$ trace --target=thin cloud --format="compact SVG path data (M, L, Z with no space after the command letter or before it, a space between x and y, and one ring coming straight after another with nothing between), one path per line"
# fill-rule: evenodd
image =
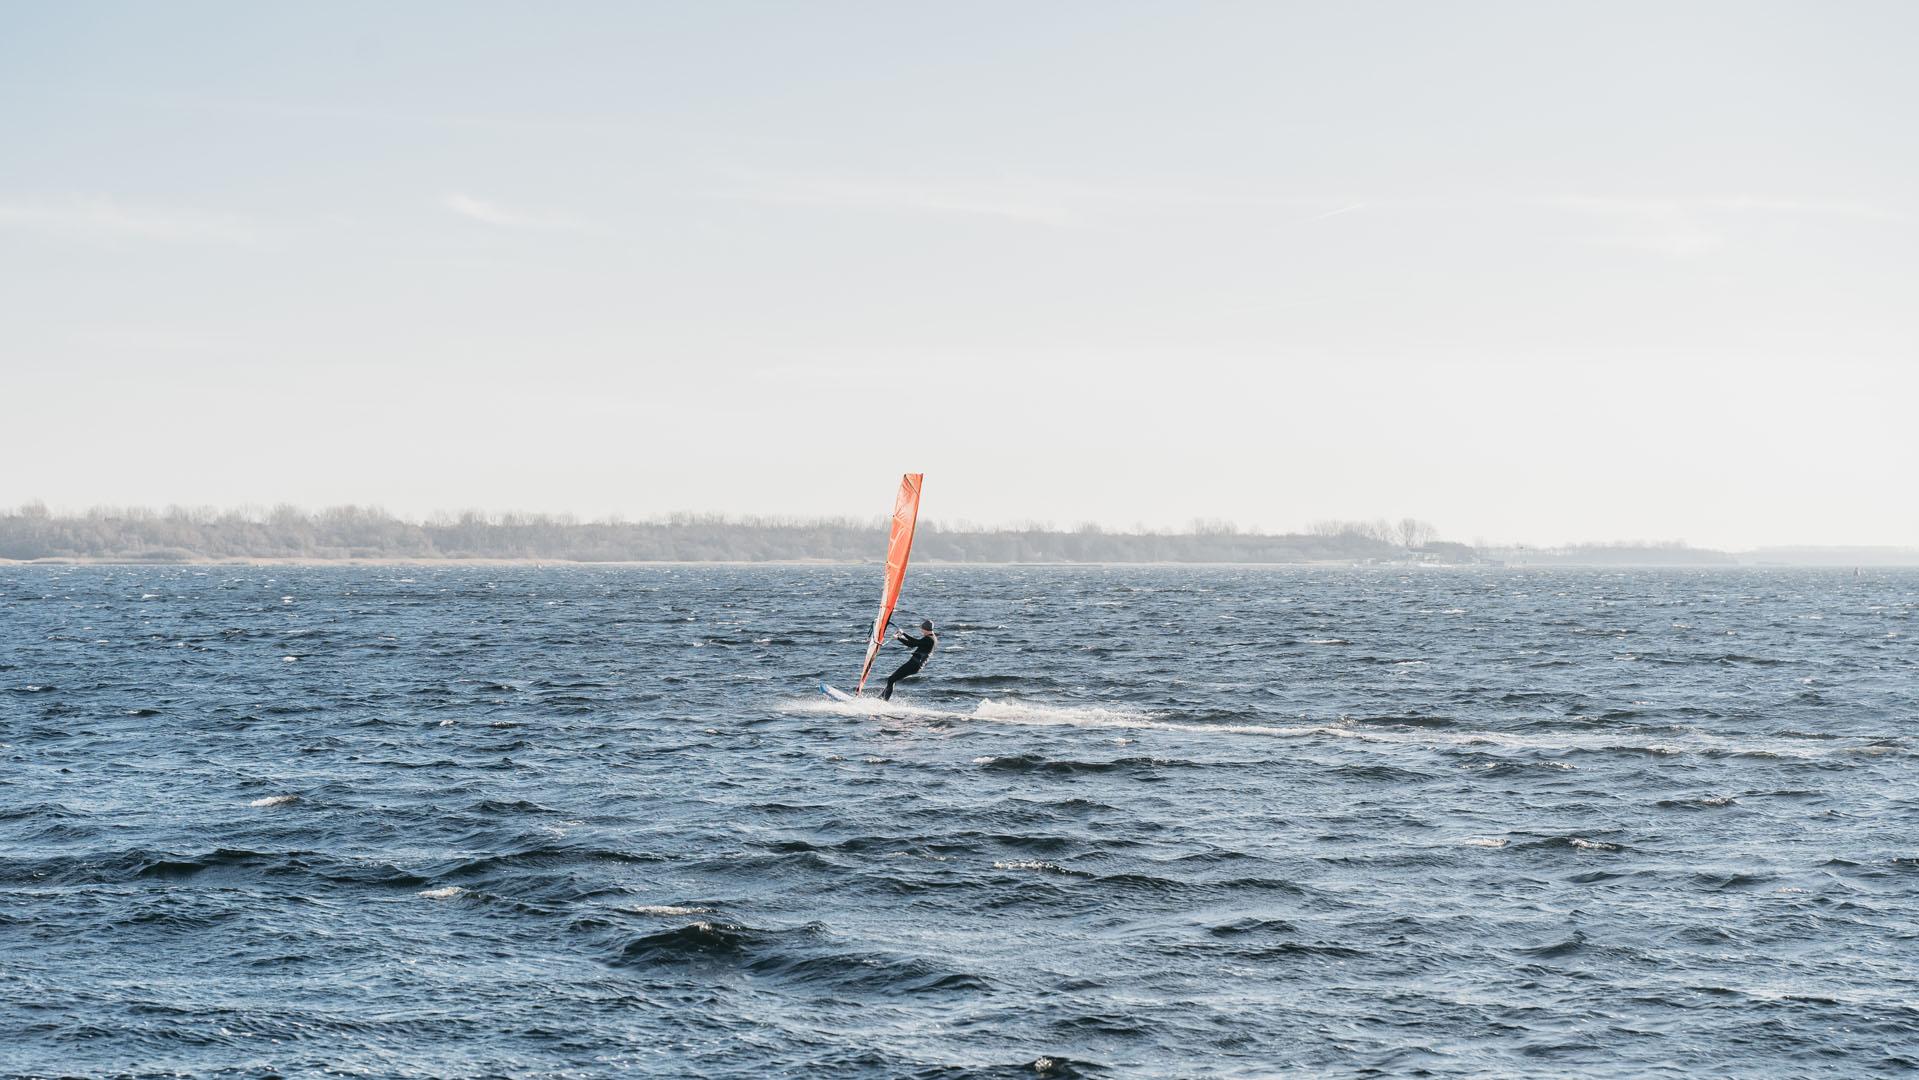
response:
M730 197L767 203L877 211L989 217L1029 224L1069 228L1087 225L1093 201L1084 190L1072 191L1058 185L978 182L935 182L865 178L791 177L764 180L729 193Z
M640 130L635 124L616 119L520 113L460 113L411 111L387 106L367 108L267 99L240 99L188 93L143 92L137 95L115 94L89 95L118 106L258 118L271 121L312 121L347 124L437 128L517 134L566 132L584 136L627 137Z
M1705 210L1704 204L1673 200L1572 196L1546 200L1548 207L1585 216L1607 219L1613 223L1612 231L1578 238L1583 243L1593 246L1645 252L1672 259L1688 259L1703 256L1723 246L1724 238L1718 231L1706 227L1701 220Z
M1125 219L1212 209L1309 208L1324 205L1241 190L1112 185L1033 178L914 178L838 176L753 176L741 178L733 187L717 193L718 197L776 205L833 208L859 211L981 217L1061 229L1097 228ZM1330 213L1343 213L1355 207L1342 207Z
M1362 202L1343 206L1310 215L1304 218L1300 219L1300 223L1321 220L1358 211L1366 208L1367 204Z
M1887 221L1909 221L1908 215L1869 203L1851 200L1817 200L1772 198L1741 195L1694 199L1630 199L1605 197L1571 196L1546 200L1546 206L1589 214L1644 217L1707 214L1761 213L1784 216L1835 217Z
M1673 258L1697 258L1725 245L1724 228L1730 218L1752 215L1830 218L1905 224L1911 220L1907 215L1867 203L1844 200L1812 200L1736 196L1690 199L1635 199L1604 197L1571 196L1544 200L1546 207L1616 221L1618 231L1580 239L1593 245L1641 250Z
M195 244L252 245L260 241L264 230L255 222L232 216L189 210L132 206L104 198L78 197L55 201L0 201L0 229L33 232L67 239L90 240L131 240Z
M1770 213L1784 215L1837 217L1890 222L1907 222L1911 220L1909 215L1867 203L1845 200L1798 200L1758 198L1742 196L1711 201L1705 204L1710 209L1734 213L1747 212Z
M1608 247L1642 251L1677 259L1691 258L1705 255L1724 245L1724 238L1720 235L1702 230L1679 230L1662 232L1625 233L1614 235L1597 235L1579 238L1585 243L1600 247Z
M1654 216L1682 213L1685 204L1678 200L1631 199L1583 196L1566 196L1543 200L1543 204L1551 208L1596 215L1615 216Z
M586 223L572 217L505 207L495 202L458 192L450 192L442 199L442 205L448 210L465 218L492 226L511 229L575 231L585 228Z

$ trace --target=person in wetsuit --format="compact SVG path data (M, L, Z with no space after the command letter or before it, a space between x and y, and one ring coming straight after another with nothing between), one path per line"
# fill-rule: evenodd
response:
M887 678L885 687L881 695L881 700L890 700L896 683L919 672L937 644L933 624L928 620L920 623L921 636L915 637L903 632L896 633L896 640L914 650L910 658Z

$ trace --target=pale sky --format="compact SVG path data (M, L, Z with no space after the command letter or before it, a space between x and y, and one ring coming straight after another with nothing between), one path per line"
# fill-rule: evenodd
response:
M678 510L879 517L900 471L924 470L929 519L1174 526L1205 516L1278 531L1330 517L1423 516L1454 540L1674 539L1727 547L1796 542L1919 544L1919 63L1919 5L1907 3L1070 3L0 3L0 505L364 503L409 515L469 507L644 516Z

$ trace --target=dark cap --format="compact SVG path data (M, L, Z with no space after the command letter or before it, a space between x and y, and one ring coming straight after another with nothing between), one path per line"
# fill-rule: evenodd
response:
M934 627L933 623L929 620L923 620L920 625L921 629L929 632L933 631Z

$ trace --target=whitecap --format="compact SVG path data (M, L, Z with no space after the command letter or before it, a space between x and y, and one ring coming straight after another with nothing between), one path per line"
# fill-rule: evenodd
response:
M875 697L861 697L843 701L823 697L788 701L781 705L782 711L850 716L897 717L916 717L954 719L963 717L965 714L924 707L893 701L882 701Z
M619 909L632 914L660 916L686 916L712 913L712 909L703 907L672 905L643 905Z
M463 889L457 886L446 886L439 888L420 891L417 895L421 898L440 900L452 898L462 893Z
M300 797L296 794L280 794L256 799L249 802L248 806L261 808L285 805L299 801Z
M1576 837L1569 839L1570 846L1578 849L1610 851L1617 850L1616 846L1608 843L1592 841Z
M1500 837L1468 837L1458 840L1459 845L1492 848L1502 848L1508 846L1510 840Z

